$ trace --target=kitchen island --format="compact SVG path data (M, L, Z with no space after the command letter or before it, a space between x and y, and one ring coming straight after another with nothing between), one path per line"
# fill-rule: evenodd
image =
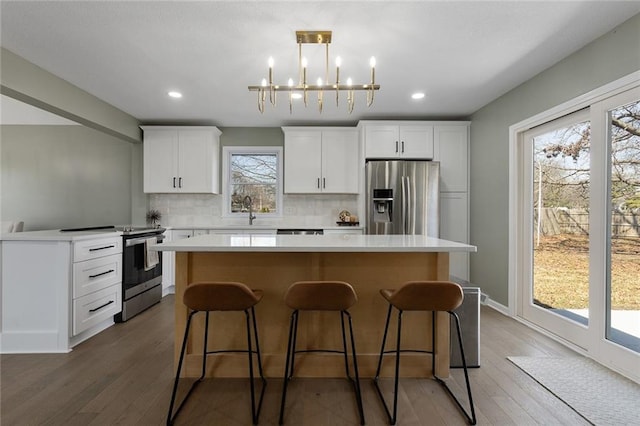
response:
M337 280L349 282L358 294L358 303L351 309L361 377L372 377L375 372L388 304L379 294L381 288L396 288L410 280L449 280L449 252L475 252L474 246L418 235L282 235L243 234L239 235L204 235L154 246L160 251L176 251L175 338L175 359L177 363L188 312L181 299L188 283L202 281L238 281L265 292L256 309L264 370L267 377L279 377L283 374L291 310L284 304L283 297L288 287L295 281L310 280ZM340 350L342 344L338 313L304 312L300 318L298 348L313 349L323 347ZM246 348L246 334L242 313L212 313L210 318L211 330L208 350ZM308 353L296 357L296 376L311 377L340 377L344 375L343 357L332 354ZM431 315L423 312L407 312L404 317L403 347L430 350ZM202 367L203 315L194 319L183 370L185 376L198 376ZM436 320L436 372L445 378L449 371L449 319L447 313L439 313ZM208 364L207 376L247 376L246 355L224 354ZM425 378L431 374L431 362L423 356L408 356L403 358L401 375ZM391 374L392 362L384 364L383 375ZM396 342L390 330L389 341Z

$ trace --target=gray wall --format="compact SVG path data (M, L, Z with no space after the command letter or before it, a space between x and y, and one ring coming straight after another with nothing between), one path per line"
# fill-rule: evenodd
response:
M148 196L142 192L142 146L138 120L131 116L1 47L0 93L79 123L84 126L2 126L0 145L0 158L2 169L0 184L0 219L5 220L25 220L25 230L104 224L144 224L149 203Z
M640 14L636 16L530 80L474 113L471 118L471 224L471 243L478 246L478 252L471 255L471 280L494 300L508 306L508 230L509 126L572 99L640 69Z
M280 127L246 128L248 127L220 127L221 134L220 138L221 146L284 146L284 135Z
M86 126L134 143L141 141L141 131L138 126L138 120L120 110L41 68L4 48L0 48L1 67L0 80L0 92L11 97L82 124Z
M2 219L7 220L25 220L25 230L33 230L111 224L129 224L132 220L132 181L139 181L140 177L135 174L133 165L141 160L139 146L83 126L37 126L3 125L0 130L2 141L1 171Z

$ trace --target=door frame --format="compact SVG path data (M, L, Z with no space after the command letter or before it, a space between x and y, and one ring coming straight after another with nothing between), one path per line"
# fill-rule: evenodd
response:
M522 231L522 218L527 218L523 210L524 198L522 171L524 166L522 151L524 147L524 133L535 127L588 107L632 89L640 85L640 71L637 71L541 113L512 125L509 129L509 264L508 278L509 300L508 313L513 317L527 324L577 351L640 383L640 374L634 366L638 361L638 355L609 341L604 338L604 321L595 318L604 313L604 297L600 303L593 298L603 297L599 290L590 285L590 316L588 332L590 344L584 348L523 319L519 304L523 273L523 268L529 260L521 247L526 236ZM603 115L594 110L591 117L592 133L592 142L597 131L603 134L605 124ZM606 229L592 229L592 233L598 234L590 243L590 256L597 256L593 249L595 243L603 245L605 241ZM598 190L603 198L597 203L606 203L607 192L602 188L594 188L591 192L593 198L594 191ZM594 214L590 219L591 223L602 220L602 215L608 214L604 211ZM603 167L597 165L595 171L592 165L592 179L595 173L606 173ZM601 275L606 271L597 270L590 273L590 277ZM606 184L607 180L600 176L596 181ZM602 150L606 144L600 144Z

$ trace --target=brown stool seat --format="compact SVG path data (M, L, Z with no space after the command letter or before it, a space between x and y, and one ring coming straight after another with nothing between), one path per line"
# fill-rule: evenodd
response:
M243 283L233 282L196 282L188 285L185 290L183 297L183 303L189 308L195 311L242 311L256 305L261 299L263 294L262 290L252 290Z
M470 424L477 424L465 357L459 319L454 310L462 304L464 296L461 286L455 283L447 281L410 281L405 283L398 289L384 289L380 290L381 295L388 301L389 305L377 368L374 380L375 387L387 413L390 424L395 425L397 417L399 372L401 352L417 352L431 354L432 362L432 373L435 380L440 383L453 399ZM447 312L454 320L463 364L470 414L465 409L461 403L444 381L435 374L436 322L436 312ZM402 315L404 311L430 311L432 316L432 338L430 351L407 349L401 349L402 323ZM395 368L393 402L392 410L390 410L380 388L378 381L382 365L383 357L387 354L395 354ZM398 311L396 345L394 350L384 351L393 307Z
M340 311L348 309L357 302L357 296L352 286L346 282L336 281L299 281L290 286L285 295L284 299L287 306L295 310L301 310L310 311L314 310L323 311Z
M234 352L247 353L249 357L249 372L251 399L251 413L253 425L257 424L266 387L266 380L263 373L255 312L254 306L262 299L263 294L262 290L252 290L243 283L235 282L195 282L187 285L183 295L183 302L190 310L185 330L167 418L167 424L172 424L186 401L196 387L204 378L206 369L207 355ZM235 311L244 312L246 325L247 349L208 350L209 313L215 311ZM178 385L188 340L192 317L202 311L205 315L204 339L202 357L202 369L200 377L194 382L174 412L174 407ZM254 381L253 355L257 355L257 364L262 387L257 403ZM255 349L252 347L255 341Z
M444 281L412 281L406 283L400 288L396 290L390 289L384 289L379 291L385 299L396 308L405 311L452 311L461 305L464 297L462 288L456 283Z
M357 357L351 317L348 309L354 305L358 299L355 291L350 284L342 281L299 281L292 284L288 289L284 297L285 304L293 310L290 322L284 378L279 421L280 425L284 424L284 414L288 384L293 375L296 354L306 352L321 352L338 353L344 355L344 360L346 375L353 385L361 424L365 424L358 370ZM316 349L296 350L299 311L334 311L340 314L342 333L342 350L325 349ZM345 318L347 319L350 338L354 377L351 376L349 365L345 324Z

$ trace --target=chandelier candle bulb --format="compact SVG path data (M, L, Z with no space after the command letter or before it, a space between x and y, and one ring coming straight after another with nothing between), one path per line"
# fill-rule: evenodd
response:
M292 78L289 78L288 80L289 94L289 104L290 114L292 114L292 102L293 94L292 90L293 86L293 82Z
M269 57L268 62L269 71L268 69L269 87L269 94L270 102L274 107L276 104L276 95L275 90L273 84L273 71L274 61L273 57Z
M322 80L323 79L319 78L317 80L317 86L320 88L318 92L318 103L319 111L321 114L323 107L323 95L322 84Z
M301 61L302 71L302 85L305 86L306 86L306 71L308 63L307 59L304 56Z
M347 93L347 104L348 112L351 114L353 110L354 106L354 95L352 87L352 79L349 77L347 80L347 84L348 88Z
M338 108L339 104L339 93L340 75L341 57L337 56L335 61L336 65L336 81L335 85L336 93L336 105Z
M375 69L376 61L375 57L371 57L370 59L371 73L371 85L374 85L375 83Z

